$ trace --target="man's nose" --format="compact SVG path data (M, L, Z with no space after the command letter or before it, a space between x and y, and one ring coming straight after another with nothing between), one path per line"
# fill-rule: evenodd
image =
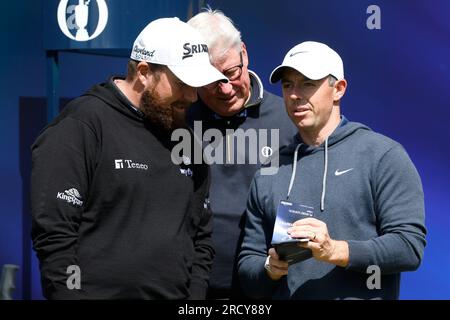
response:
M218 90L221 94L226 95L227 95L231 93L233 89L233 85L229 82L227 83L219 82L218 86Z
M290 96L289 94L290 99L295 100L303 100L305 98L303 94L299 88L294 88L290 94Z

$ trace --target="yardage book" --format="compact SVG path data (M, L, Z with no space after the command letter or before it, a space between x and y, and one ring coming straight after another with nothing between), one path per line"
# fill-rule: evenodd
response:
M307 238L293 238L287 233L287 229L291 227L294 222L303 218L314 217L314 212L312 207L306 206L298 203L294 203L287 201L281 201L278 206L275 224L271 243L282 260L287 261L290 265L308 259L312 257L312 253L310 249L304 248L298 246L298 242L306 242L310 240Z

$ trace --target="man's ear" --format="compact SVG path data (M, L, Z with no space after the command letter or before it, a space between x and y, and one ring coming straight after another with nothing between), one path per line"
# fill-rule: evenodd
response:
M347 85L347 81L345 79L341 79L343 80L336 81L334 88L334 101L338 101L344 96L346 89Z
M146 88L150 80L150 65L147 63L142 61L138 63L136 67L137 78L140 83Z
M249 65L248 56L248 55L245 43L242 40L241 44L241 48L243 61L244 66L248 66Z

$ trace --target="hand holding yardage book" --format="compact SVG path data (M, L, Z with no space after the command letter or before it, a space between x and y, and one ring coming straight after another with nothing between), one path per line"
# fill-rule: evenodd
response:
M313 208L303 205L286 201L281 201L278 206L277 213L271 244L275 249L281 260L287 261L290 265L308 259L312 257L312 253L310 249L299 247L298 242L308 242L309 238L292 238L287 232L294 222L303 218L314 217Z

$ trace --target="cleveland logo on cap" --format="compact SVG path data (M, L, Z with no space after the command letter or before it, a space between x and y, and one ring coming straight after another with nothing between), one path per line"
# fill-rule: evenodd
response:
M195 44L191 45L190 43L185 43L183 46L184 51L183 54L182 60L186 58L194 56L193 55L193 54L198 53L208 52L208 48L206 44Z
M133 49L133 51L135 54L135 59L146 59L151 58L154 56L155 50L151 51L146 50L145 48L139 48L136 44Z

